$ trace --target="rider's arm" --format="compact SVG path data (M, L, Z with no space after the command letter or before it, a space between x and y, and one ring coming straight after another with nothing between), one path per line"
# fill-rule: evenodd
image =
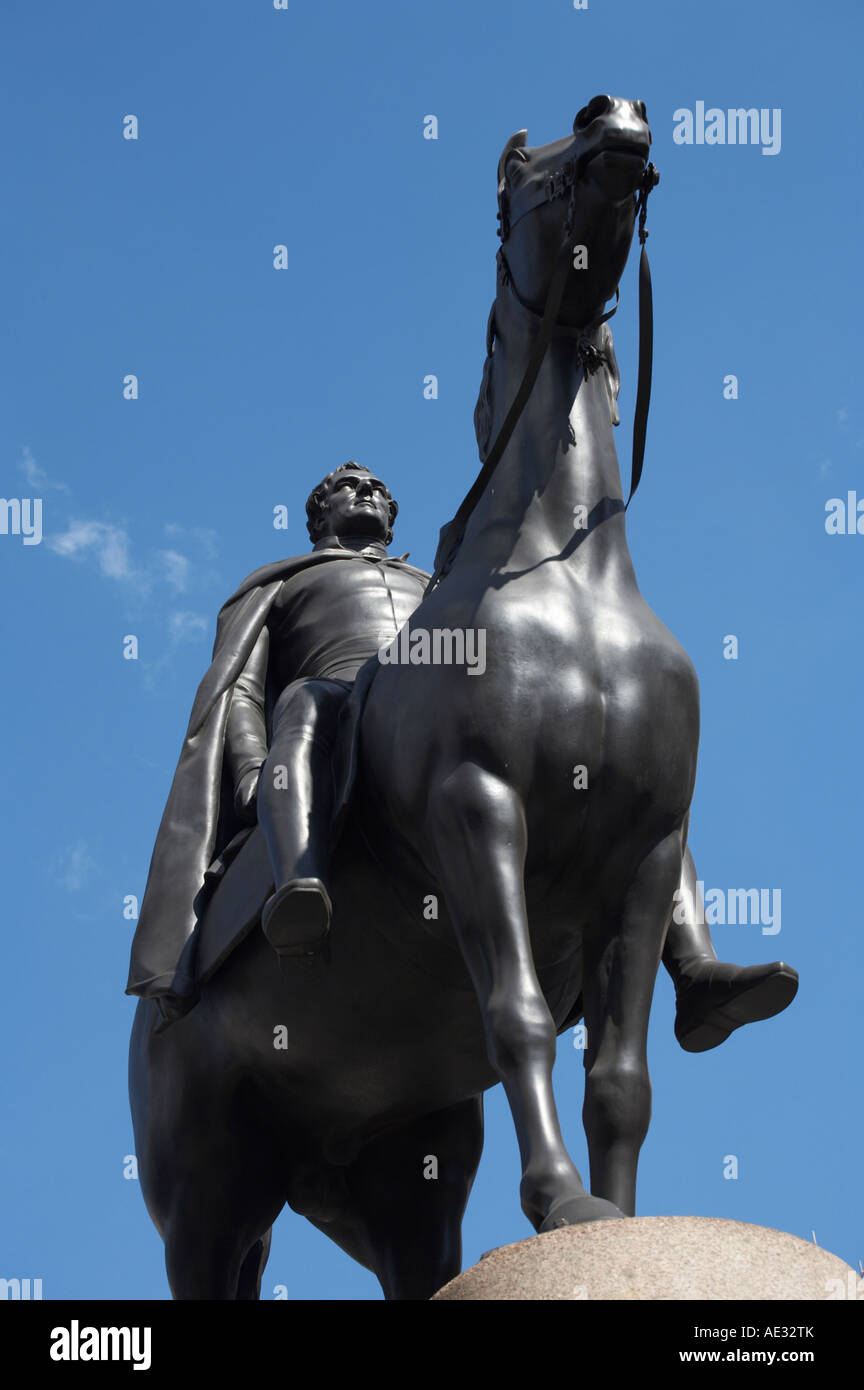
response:
M265 625L235 686L227 723L224 756L235 790L235 809L242 815L254 806L254 792L257 779L250 775L259 771L268 754L265 713L265 688L269 649L269 632ZM248 782L241 786L245 777Z

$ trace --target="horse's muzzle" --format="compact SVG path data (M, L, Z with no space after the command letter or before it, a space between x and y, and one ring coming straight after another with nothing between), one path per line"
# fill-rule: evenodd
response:
M608 156L602 167L623 172L629 161L641 162L641 172L648 160L651 144L651 132L647 123L647 114L644 102L603 96L595 98L577 114L573 128L577 143L577 157L581 174L590 163L594 175L596 161L600 155Z

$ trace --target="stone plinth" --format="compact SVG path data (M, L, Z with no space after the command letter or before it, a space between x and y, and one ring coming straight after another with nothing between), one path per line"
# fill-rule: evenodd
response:
M802 1239L776 1230L724 1219L662 1216L596 1222L563 1228L490 1251L478 1264L449 1283L433 1297L439 1300L805 1300L864 1299L864 1283L843 1260Z

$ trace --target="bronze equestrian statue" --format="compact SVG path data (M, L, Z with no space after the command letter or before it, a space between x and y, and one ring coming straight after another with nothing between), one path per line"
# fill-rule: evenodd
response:
M286 1201L377 1275L387 1298L426 1299L461 1269L461 1221L482 1148L482 1091L503 1081L522 1153L522 1207L535 1229L634 1213L637 1158L651 1111L645 1045L654 980L661 957L677 986L676 1036L688 1051L717 1046L737 1025L776 1014L793 998L798 978L785 964L744 968L717 962L685 843L698 740L698 689L690 660L640 597L627 548L621 485L612 434L618 378L604 306L615 294L629 250L651 140L643 104L599 97L580 112L566 140L526 150L523 134L508 142L498 172L502 246L476 425L482 460L501 455L444 536L435 579L387 554L397 507L382 481L352 462L328 475L306 503L313 551L254 572L221 611L212 665L201 684L159 833L133 949L128 992L139 994L130 1055L130 1090L142 1192L166 1245L167 1272L175 1298L258 1298L272 1223ZM592 1174L589 1194L563 1145L550 1081L557 1034L583 1017L587 1023L585 1121ZM458 661L468 634L483 634L484 668ZM588 250L585 269L560 269L571 244ZM542 354L533 353L545 317L556 328Z

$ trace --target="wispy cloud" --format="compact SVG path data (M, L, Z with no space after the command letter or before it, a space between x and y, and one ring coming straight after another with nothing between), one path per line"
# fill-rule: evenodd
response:
M64 558L95 563L104 577L121 583L138 597L146 597L157 584L163 583L176 593L184 592L189 588L192 566L190 558L175 546L156 550L150 562L133 563L131 539L126 524L79 516L61 521L62 529L45 537L47 547ZM24 446L18 467L30 487L38 494L51 490L70 494L69 486L51 477L35 458L29 446ZM208 560L218 552L216 532L202 527L186 528L176 523L166 523L164 529L166 536L176 537L187 536Z
M83 890L97 866L90 854L88 844L82 839L80 839L60 853L52 864L52 873L54 880L63 886L69 893L76 893Z
M138 597L146 597L159 585L165 585L175 594L188 591L193 575L193 566L189 557L176 549L160 549L154 552L151 559L143 564L133 562L131 537L125 525L109 523L92 519L75 519L67 522L65 530L58 534L45 537L47 546L59 555L76 560L89 560L95 563L106 578L118 581Z
M219 552L219 534L211 528L196 526L185 526L175 522L165 523L164 532L167 537L174 538L188 538L199 551L205 559L215 559Z
M129 613L141 617L145 604L152 619L162 605L161 619L164 636L161 654L145 664L145 685L155 689L166 669L174 663L179 646L205 641L211 624L207 616L189 609L176 607L178 596L187 594L196 587L208 588L219 580L212 563L219 553L219 535L212 528L169 521L162 524L163 545L143 551L139 539L134 553L128 522L84 515L72 516L67 513L54 531L44 536L46 547L62 559L96 568L107 581L115 585ZM67 485L51 480L28 448L24 449L19 467L31 488L38 492L49 488L69 494ZM71 859L67 876L71 882L78 872ZM87 866L81 857L79 867Z
M132 565L130 555L130 539L124 527L92 520L72 520L67 525L66 531L57 536L47 536L46 541L48 547L63 556L75 559L93 558L106 578L136 583L136 573Z
M70 490L66 484L50 478L45 469L37 462L28 445L24 447L19 465L19 469L23 474L28 484L35 492L40 493L53 490L69 494Z
M166 674L170 672L176 664L178 649L186 644L203 642L206 638L211 624L205 615L188 610L176 610L169 613L167 623L167 644L155 658L144 665L143 674L144 688L153 693L160 692L164 689Z
M165 550L156 552L156 563L161 569L163 578L176 592L183 592L188 586L190 563L188 557L175 550Z
M195 568L189 556L176 548L157 549L144 564L133 559L131 538L126 525L91 519L74 518L65 522L65 529L56 534L46 536L46 545L58 555L78 561L86 560L96 564L106 578L117 581L137 597L146 597L160 585L165 585L175 594L188 592L195 577ZM190 528L186 533L191 543L209 560L216 551L215 534L203 528ZM178 536L184 533L185 527L169 523L165 528L165 533ZM208 581L212 578L208 574L203 577Z
M203 640L206 636L209 624L206 616L187 611L178 611L171 613L169 620L169 633L172 643L176 645L188 641Z

